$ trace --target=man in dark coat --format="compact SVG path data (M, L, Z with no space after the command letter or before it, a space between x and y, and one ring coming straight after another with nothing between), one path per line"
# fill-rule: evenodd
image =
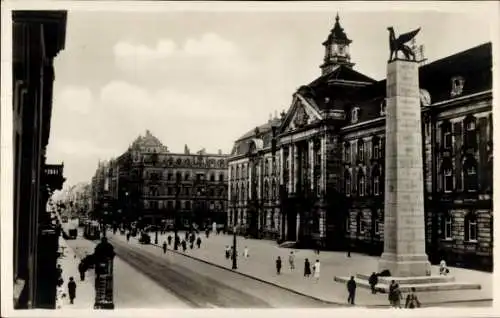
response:
M106 237L102 237L101 241L95 248L94 253L94 257L97 262L99 262L105 259L109 258L113 258L115 255L114 249L112 245L108 242Z
M199 249L201 245L201 239L202 238L198 237L196 243L198 247Z
M280 275L282 264L282 262L280 257L279 255L276 261L276 270L278 275Z
M356 287L356 283L354 279L354 276L351 276L350 280L347 282L348 298L347 302L351 305L355 305L355 297Z
M86 268L85 263L82 261L81 261L78 266L78 269L80 276L81 281L84 281L85 280L85 276Z
M68 293L70 301L70 304L73 304L76 297L76 284L74 281L73 277L71 277L69 278L68 287Z
M163 250L164 254L166 253L167 249L167 242L164 241L163 244L162 248L163 246Z
M376 294L376 288L375 288L378 283L378 277L376 273L374 271L369 278L369 283L371 288L372 294Z

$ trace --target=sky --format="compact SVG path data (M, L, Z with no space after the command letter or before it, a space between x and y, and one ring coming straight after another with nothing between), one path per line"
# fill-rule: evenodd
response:
M169 12L165 11L141 12L89 12L70 10L68 14L66 45L55 60L54 102L47 158L49 163L64 163L66 187L79 182L89 182L96 169L98 161L117 157L125 151L135 138L149 130L172 152L182 152L186 143L193 153L202 148L214 153L220 149L229 154L235 140L256 126L265 123L271 114L288 110L292 101L292 95L299 87L312 81L320 75L320 68L324 55L324 48L321 44L326 38L334 24L336 11L334 4L329 12ZM416 42L425 45L425 54L430 62L492 40L489 20L478 14L428 11L412 12L365 12L342 10L339 14L341 23L352 43L350 49L351 57L357 71L378 80L385 78L387 60L389 55L387 26L394 26L397 34L422 27Z

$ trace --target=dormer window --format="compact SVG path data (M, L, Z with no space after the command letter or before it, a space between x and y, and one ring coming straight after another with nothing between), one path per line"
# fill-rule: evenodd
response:
M451 86L452 84L451 93L451 97L455 97L460 95L464 92L463 91L465 80L464 78L460 76L456 76L451 79Z
M357 123L359 120L359 109L360 111L359 107L354 107L351 111L351 123Z

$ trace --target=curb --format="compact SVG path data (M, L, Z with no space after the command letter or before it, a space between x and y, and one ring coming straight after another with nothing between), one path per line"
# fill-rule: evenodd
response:
M218 264L213 263L172 249L168 249L166 250L176 254L184 256L188 258L196 260L201 262L230 272L235 273L248 278L253 279L266 284L288 291L301 296L305 297L327 304L335 305L345 307L353 307L345 303L341 303L333 301L326 300L313 296L303 293L293 289L276 284L254 276L231 269ZM431 302L427 302L426 305L437 306L435 305L450 304L458 304L463 303L476 302L493 301L492 297L491 299L460 300L454 301ZM355 305L356 307L375 308L392 308L389 304L385 305ZM148 244L162 249L162 246L152 243ZM133 237L134 240L138 241L138 238Z

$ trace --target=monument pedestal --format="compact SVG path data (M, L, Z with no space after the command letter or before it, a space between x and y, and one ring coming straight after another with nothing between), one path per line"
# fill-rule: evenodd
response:
M386 107L385 198L384 212L385 216L384 229L384 249L379 266L379 271L389 270L394 277L425 276L430 275L430 265L425 250L425 239L423 169L421 115L419 89L418 63L413 61L396 60L389 63L387 69L386 94L387 100Z

